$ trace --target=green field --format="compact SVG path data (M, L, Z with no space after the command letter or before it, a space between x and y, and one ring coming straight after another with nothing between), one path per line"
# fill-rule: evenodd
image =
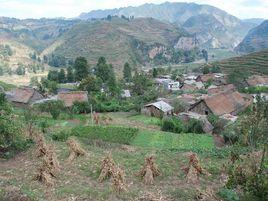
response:
M197 150L199 151L210 150L214 148L214 144L212 136L208 135L198 134L189 134L191 133L183 134L177 134L159 131L157 132L143 130L141 131L140 131L136 138L133 140L132 145L143 147L148 147L160 149L177 150Z
M158 118L154 117L150 117L143 115L133 115L135 116L131 116L127 119L138 121L144 123L146 125L155 125L160 126L161 124L161 120Z

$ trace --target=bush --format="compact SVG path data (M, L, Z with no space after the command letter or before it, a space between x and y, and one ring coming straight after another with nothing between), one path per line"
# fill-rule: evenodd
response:
M72 107L72 111L77 114L86 113L90 113L91 111L91 104L90 106L89 102L81 102L75 101Z
M51 135L53 140L61 141L65 141L69 136L73 136L82 137L90 139L97 139L110 142L124 144L130 144L138 134L138 129L134 128L129 128L113 126L87 126L83 127L79 126L81 127L77 127L73 128L70 132L65 132L65 131L55 134Z
M198 120L194 119L190 119L186 126L186 132L189 133L195 133L199 134L203 133L202 123Z
M219 192L218 191L218 195L226 201L239 201L239 198L235 191L234 191L230 189L225 188L221 188Z
M27 142L23 137L22 135L23 131L21 122L17 119L14 119L13 114L13 108L9 105L7 101L6 102L5 94L1 93L0 96L0 157L5 157L12 156L14 152L20 151L26 148Z
M47 112L51 114L53 118L53 119L57 119L62 111L63 111L64 107L64 105L62 101L57 101L51 100L53 101L48 101L44 103L38 104L38 106L37 106L41 112Z
M184 125L181 120L175 117L165 117L164 119L163 117L162 124L162 129L163 131L167 131L171 132L180 133L184 132L185 128Z

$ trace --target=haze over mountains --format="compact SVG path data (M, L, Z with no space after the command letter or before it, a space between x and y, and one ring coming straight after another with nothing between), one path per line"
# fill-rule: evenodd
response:
M263 22L258 26L249 31L249 32L241 43L237 46L236 50L241 52L245 52L246 53L259 51L264 49L268 48L268 20L266 20Z
M0 33L1 43L7 43L13 45L15 49L27 47L29 51L37 52L40 57L53 54L63 56L69 59L74 59L78 56L84 56L88 59L90 63L95 63L98 57L105 56L112 63L121 66L127 61L137 65L144 65L149 63L160 64L173 62L177 63L187 60L189 55L184 56L189 51L194 50L197 46L199 49L222 48L232 50L240 43L251 29L259 25L263 19L253 19L241 20L215 7L207 5L200 5L193 3L168 3L158 4L147 4L137 7L130 7L106 10L98 10L87 13L83 13L76 19L69 20L59 19L33 19L21 20L13 18L0 17ZM263 49L267 46L258 45L260 47L250 50L253 51ZM243 49L237 48L238 52Z

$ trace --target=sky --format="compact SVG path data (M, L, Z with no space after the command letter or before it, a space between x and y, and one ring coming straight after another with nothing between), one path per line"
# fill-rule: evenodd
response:
M0 16L13 17L22 19L29 18L40 18L44 17L48 18L61 17L71 18L76 17L83 12L88 12L92 10L101 9L116 8L130 6L137 6L141 5L145 3L154 3L158 4L168 1L166 0L0 0ZM169 0L169 2L194 2L200 4L208 4L219 8L233 15L242 19L253 18L263 18L268 19L268 0Z

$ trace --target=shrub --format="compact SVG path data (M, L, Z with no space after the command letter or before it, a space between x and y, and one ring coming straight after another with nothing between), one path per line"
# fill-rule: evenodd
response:
M187 129L186 130L187 133L196 133L200 134L203 133L202 123L198 120L194 119L190 119L188 123L186 125Z
M184 132L185 128L184 125L181 120L175 117L165 117L164 119L163 117L162 124L162 129L163 131L167 131L171 132L180 133Z
M75 113L79 114L84 113L90 113L91 111L91 104L90 106L89 102L81 102L75 101L72 107L72 111Z
M83 127L79 126L81 127L76 127L71 130L71 131L67 132L63 131L59 133L51 135L53 140L64 141L70 136L85 137L83 138L93 139L97 139L110 142L124 144L130 144L138 134L138 129L134 128L130 128L113 126L87 126Z
M7 157L18 151L20 151L26 148L27 142L23 137L22 134L22 126L21 122L17 119L15 119L14 120L12 107L10 106L6 100L5 95L6 94L1 93L0 96L0 157Z
M64 107L64 105L62 101L57 101L51 100L53 101L49 101L44 103L38 104L38 106L37 106L41 112L46 112L50 113L53 118L53 119L57 119L62 111L63 111Z
M218 195L226 201L239 201L239 198L235 191L234 191L230 189L225 188L221 188L219 192L218 191Z

